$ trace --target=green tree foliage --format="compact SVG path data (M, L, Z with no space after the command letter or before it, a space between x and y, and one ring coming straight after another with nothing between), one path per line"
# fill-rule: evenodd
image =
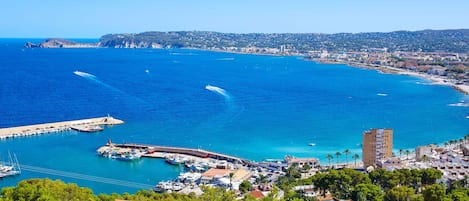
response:
M249 190L250 192L251 187L251 183L245 180L239 185L239 190L244 193L248 192Z
M372 184L358 184L355 188L353 192L352 197L353 200L362 201L382 201L384 196L384 194L379 186Z
M59 180L53 181L49 179L28 179L30 180L25 180L18 183L17 187L4 188L1 193L1 197L0 200L5 201L34 201L59 200L70 201L75 200L79 201L84 200L96 200L96 197L90 189L86 188L79 187L75 184L66 184Z
M446 190L444 186L440 184L434 184L432 185L426 186L422 193L425 201L444 201L446 196Z
M298 167L290 167L285 176L279 177L279 186L285 193L284 200L309 201L315 198L304 197L301 191L295 192L292 187L299 185L309 185L313 184L315 189L323 195L329 192L338 199L347 199L372 201L376 200L397 201L469 201L468 178L458 181L452 181L447 190L442 184L434 184L441 176L441 172L434 169L412 170L405 169L392 171L379 169L366 174L347 168L340 170L328 170L324 172L320 172L310 178L302 179L297 178ZM177 193L158 193L148 190L142 190L134 194L104 194L94 195L90 189L79 187L74 184L66 184L58 180L54 181L47 179L30 179L19 182L17 186L3 188L0 193L0 201L31 201L80 200L115 201L116 199L146 201L227 201L236 200L237 196L234 191L220 188L202 188L204 194L198 197L193 194L185 195ZM274 186L272 193L261 200L278 200L279 189ZM249 182L245 181L240 184L240 191L248 193L251 187ZM256 200L248 194L244 196L244 200ZM260 176L257 183L262 183L266 180L264 176Z
M442 177L442 172L435 169L429 168L428 169L424 169L422 173L422 184L426 185L433 184L437 181L436 180Z
M414 189L410 187L404 186L400 186L402 187L395 187L393 188L387 192L386 193L384 199L386 201L407 201L411 199L414 195Z
M448 195L448 199L455 201L469 201L469 194L468 189L460 189L462 190L458 190L451 192L452 193Z

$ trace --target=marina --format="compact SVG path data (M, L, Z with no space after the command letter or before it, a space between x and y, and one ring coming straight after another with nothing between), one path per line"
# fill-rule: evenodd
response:
M0 161L0 178L17 175L21 174L21 169L18 161L15 154L12 156L9 152L8 155L8 161L4 162L5 161Z
M86 119L67 121L41 124L22 126L6 128L0 128L0 139L4 139L29 136L47 134L50 133L54 133L71 130L75 130L81 132L94 132L103 130L102 126L108 126L122 124L125 122L107 115L107 117L103 117Z
M246 165L252 165L253 163L251 161L237 157L209 151L201 149L185 148L179 147L161 146L153 145L135 144L131 143L125 144L117 144L113 143L109 140L105 146L99 148L97 151L100 155L107 155L114 152L117 154L138 150L140 152L145 154L141 155L145 157L160 158L164 158L168 155L165 154L178 154L192 156L200 158L209 158L219 160L223 160L232 163ZM170 163L181 163L180 158L174 158L174 160L170 160L169 164Z
M298 161L310 163L312 168L317 168L319 161L316 159L299 159L292 157L286 157L283 161L281 159L269 162L255 162L236 157L200 149L194 149L188 148L150 145L136 144L115 144L108 140L107 144L97 149L98 155L113 159L122 160L123 155L129 155L139 156L132 160L137 160L141 157L164 159L166 164L174 166L184 167L181 171L178 177L173 180L161 181L157 183L153 189L156 192L180 192L186 194L193 192L197 194L201 193L200 186L214 186L228 188L238 189L242 181L248 180L253 183L261 178L265 179L265 184L269 181L274 181L283 174L284 169Z

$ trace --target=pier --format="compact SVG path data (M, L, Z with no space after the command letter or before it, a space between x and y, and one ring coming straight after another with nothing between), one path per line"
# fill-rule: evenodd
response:
M120 144L108 143L107 145L102 147L98 149L98 151L104 149L109 148L110 146L119 148L136 149L141 150L145 150L143 157L164 158L164 153L178 154L187 155L202 158L210 158L220 160L225 160L229 162L234 163L245 165L253 165L253 162L249 161L249 160L214 152L209 151L201 149L185 148L181 147L161 146L153 145L135 144L131 143L127 144ZM160 153L162 154L155 154Z
M41 124L22 126L6 128L0 128L0 139L3 139L19 137L36 135L40 135L49 133L53 133L71 130L72 129L83 132L88 132L99 131L103 129L99 126L107 126L112 125L123 124L124 121L108 116L107 117L103 117L86 119L67 121Z

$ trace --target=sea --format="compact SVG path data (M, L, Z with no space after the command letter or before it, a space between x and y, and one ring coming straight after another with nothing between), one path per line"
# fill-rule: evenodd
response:
M444 142L451 139L458 139L469 133L469 97L447 86L433 85L429 81L404 75L384 74L376 71L335 64L321 64L295 56L267 56L180 49L26 49L22 45L29 40L37 43L40 39L0 39L0 128L25 125L105 116L109 115L125 121L125 124L112 126L99 133L81 133L73 131L4 140L0 141L0 159L6 159L9 152L15 154L21 165L27 167L21 175L0 179L0 187L13 186L22 180L30 178L43 178L58 179L91 188L95 193L133 193L143 188L150 188L160 181L174 179L184 169L169 165L160 159L143 159L133 162L125 162L99 157L95 150L106 143L109 139L116 143L137 143L198 148L232 155L256 161L268 159L281 159L287 155L299 157L315 157L320 159L322 164L327 164L326 155L350 149L352 153L361 153L362 133L371 128L394 128L394 150L407 149L413 150L415 146ZM343 153L339 161L343 163L346 159Z

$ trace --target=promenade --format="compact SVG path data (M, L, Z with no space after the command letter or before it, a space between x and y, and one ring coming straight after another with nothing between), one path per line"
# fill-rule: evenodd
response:
M73 128L80 131L88 132L87 128L91 128L99 126L115 125L124 123L124 121L108 116L109 117L104 117L85 119L68 121L49 123L22 126L6 128L0 128L0 139L4 139L11 138L27 136L38 135L53 133L70 130ZM77 129L78 128L83 128L83 130Z

